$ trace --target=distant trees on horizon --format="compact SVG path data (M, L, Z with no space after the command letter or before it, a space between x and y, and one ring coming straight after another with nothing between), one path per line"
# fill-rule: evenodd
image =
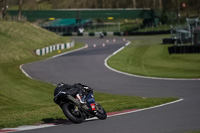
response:
M8 7L17 6L18 6L19 13L18 17L20 20L20 11L23 9L29 10L46 9L61 9L82 8L114 8L112 9L121 8L147 8L155 10L177 12L177 16L178 15L180 11L184 11L187 16L190 16L190 14L195 14L200 17L200 1L198 0L0 0L0 19L3 19L5 15L6 11ZM41 6L37 5L42 5L42 8Z

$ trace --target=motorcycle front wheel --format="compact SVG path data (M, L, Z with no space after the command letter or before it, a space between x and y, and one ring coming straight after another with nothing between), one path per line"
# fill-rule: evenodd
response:
M73 103L66 103L62 105L62 110L65 116L72 122L77 124L83 122L84 118L82 112L78 110L78 107Z
M104 109L100 104L96 103L96 110L97 112L96 117L100 119L101 120L103 120L107 118L107 114L105 110Z

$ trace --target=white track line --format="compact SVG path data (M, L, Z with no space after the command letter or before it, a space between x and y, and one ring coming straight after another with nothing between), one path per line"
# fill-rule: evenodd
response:
M54 56L50 57L46 59L43 60L48 60L54 58L64 55L78 51L79 51L86 48L88 46L86 45L82 47L77 49L65 52ZM35 79L33 78L29 75L29 74L25 72L26 71L22 69L24 68L22 68L24 64L21 64L19 67L21 71L25 74L25 76L31 79ZM27 64L29 64L28 62Z
M15 128L5 128L1 130L0 131L0 132L4 133L9 132L14 132L27 130L31 130L35 129L44 128L50 127L57 126L56 124L52 123L53 124L48 124L34 125L22 126ZM183 101L183 99L181 99L171 102L155 106L147 108L135 110L133 111L124 112L112 115L108 115L108 117L113 117L117 116L124 115L132 113L134 113L147 110L153 109L164 106L172 104ZM99 118L96 117L92 118L85 120L88 121L97 119ZM62 125L61 123L60 125Z
M108 116L109 117L118 116L132 113L143 111L152 109L164 106L172 104L183 101L185 99L182 98L180 99L179 99L175 101L163 104L151 107L142 109L140 109L128 112L116 114Z
M21 126L17 128L5 128L1 130L0 131L1 132L5 132L3 133L10 132L16 132L18 131L29 130L43 128L55 126L57 125L51 124L41 124L43 125L39 125L25 126ZM183 101L182 97L181 99L171 102L163 104L156 106L151 107L143 109L140 109L132 111L120 113L112 115L107 116L110 117L111 117L123 115L137 112L148 110L160 107L172 104L182 101ZM127 75L132 76L131 74L126 73L118 71L112 68L107 65L107 61L110 57L119 52L123 49L124 49L124 46L122 47L109 56L108 56L104 62L105 62L105 66L114 71ZM65 54L67 54L80 50L84 49L86 47L81 48L76 50L75 50L67 52L51 57L51 58L55 58L61 56ZM23 64L19 66L21 67L20 68L23 73L28 77L32 79L34 79L28 75L22 68ZM92 119L87 119L89 120L98 119L96 118L90 118ZM125 44L127 45L125 46L127 46L131 43L129 42ZM146 78L145 76L144 78ZM9 131L10 130L12 131Z
M164 78L154 77L142 76L128 73L120 71L110 67L107 63L108 59L110 58L122 50L131 43L130 42L129 40L125 45L126 46L123 46L119 49L114 52L110 55L104 60L104 65L109 69L115 72L129 76L140 78L152 79L161 80L200 80L200 79L190 79L176 78Z
M1 130L0 131L0 132L4 133L9 132L16 132L20 131L31 130L36 129L50 127L55 126L57 125L49 124L42 124L40 125L26 125L28 126L24 125L26 126L22 126L15 128L5 128Z
M82 50L88 47L86 46L88 45L86 45L82 47L77 49L65 52L54 56L47 59L55 58L63 55L64 55L78 51Z
M29 75L29 74L24 71L22 67L23 67L24 64L22 64L21 66L20 64L20 69L26 77L30 78L31 79L35 79L33 78Z

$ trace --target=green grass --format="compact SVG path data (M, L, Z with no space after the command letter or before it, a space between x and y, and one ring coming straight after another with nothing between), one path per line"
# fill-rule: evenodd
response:
M34 123L47 115L49 116L53 112L55 112L56 107L52 100L53 96L54 86L36 80L32 80L28 78L20 71L19 67L21 64L38 60L44 59L58 53L56 51L45 56L37 56L33 53L35 49L40 48L58 43L69 42L70 40L69 38L61 37L55 34L42 29L33 25L29 23L1 22L0 22L0 76L0 117L1 121L0 124L0 128L7 127L12 127L20 125ZM76 44L75 48L68 49L70 50L78 48L83 46L83 44ZM50 113L46 112L51 109ZM67 51L66 49L61 52Z
M178 100L178 98L169 97L167 98L151 98L141 97L127 96L113 95L102 93L95 93L95 97L96 101L102 105L106 110L108 112L123 110L128 109L139 109L151 107L153 106L162 104L170 102L176 100Z
M168 47L172 45L161 45L162 40L163 36L150 36L150 37L134 39L128 47L127 47L116 55L112 57L108 60L108 65L118 70L138 75L148 76L155 77L178 78L199 78L200 76L200 54L174 54L170 55L168 52Z
M19 66L22 64L43 59L44 59L58 53L56 51L52 53L48 54L44 56L37 56L33 53L35 49L40 48L58 43L67 42L70 40L69 38L61 37L53 33L47 31L28 23L2 22L0 22L0 86L0 128L10 127L14 127L22 125L26 125L46 122L47 120L64 119L65 118L61 110L53 101L53 93L55 86L36 80L32 80L28 78L20 71ZM109 112L114 111L132 108L144 108L172 101L178 98L145 98L125 96L112 95L99 93L95 93L96 100ZM76 43L75 47L68 50L76 49L83 46L84 44ZM68 51L65 50L61 52Z
M69 42L71 40L68 38L64 37L60 37L51 32L48 31L38 27L30 23L24 23L4 22L0 22L0 38L1 42L0 49L0 63L5 62L9 62L18 61L31 58L36 56L33 53L35 49L40 48L42 48L46 46L53 45L59 43Z

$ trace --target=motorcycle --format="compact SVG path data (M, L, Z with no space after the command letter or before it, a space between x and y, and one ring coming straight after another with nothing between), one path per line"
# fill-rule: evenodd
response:
M93 91L90 87L89 89L88 87L86 97L85 99L86 103L82 104L76 97L71 95L66 92L60 91L54 98L54 102L60 106L64 114L71 122L76 123L76 124L81 123L85 120L91 118L96 117L101 120L103 120L107 118L107 114L103 107L95 101L93 93Z
M103 38L104 37L104 33L102 32L100 32L100 38Z

